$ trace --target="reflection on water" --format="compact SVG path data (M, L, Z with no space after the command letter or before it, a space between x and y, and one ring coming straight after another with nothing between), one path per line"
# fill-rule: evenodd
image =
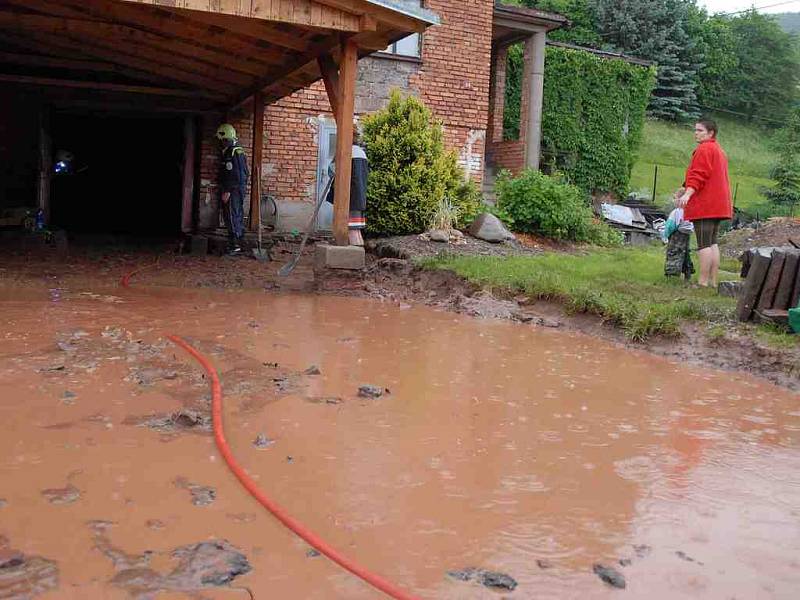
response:
M84 289L2 292L0 326L0 416L5 434L0 437L0 495L8 502L0 511L0 532L18 549L57 560L63 586L105 598L114 591L101 585L113 578L113 566L93 550L89 519L114 521L109 538L130 553L166 550L212 537L225 538L246 553L254 570L240 579L261 598L373 598L377 594L322 558L307 558L304 545L255 506L227 473L207 435L166 435L122 423L128 416L172 411L206 393L202 380L186 381L196 368L186 357L157 341L166 332L185 335L211 354L224 376L227 433L237 455L265 489L303 521L354 557L425 598L495 598L496 593L445 577L448 570L477 567L507 572L520 583L512 598L602 598L617 594L591 573L594 562L615 565L627 577L629 595L652 598L791 598L800 585L800 412L798 396L752 379L678 365L578 335L468 318L422 308L406 310L364 300L159 289L99 290ZM106 327L129 330L130 343L152 344L165 368L181 366L180 376L141 386L125 380L138 357L128 346L102 346ZM302 376L287 395L275 395L247 379L274 362L297 373L318 364L322 375ZM196 508L173 483L177 476L217 490L215 502ZM63 487L66 480L81 491L81 498L68 506L50 506L39 497L42 489ZM374 401L356 397L359 384L378 384L391 392ZM89 335L72 342L77 349L58 349L56 339L78 329ZM252 445L260 433L276 441L265 450ZM66 389L78 396L69 405L61 400ZM258 514L244 524L230 515ZM64 371L41 372L60 360ZM81 344L98 344L90 358Z

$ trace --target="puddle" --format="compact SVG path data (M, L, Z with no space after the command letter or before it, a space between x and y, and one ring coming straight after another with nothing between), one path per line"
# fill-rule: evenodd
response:
M631 598L784 598L800 590L800 415L795 394L752 379L672 363L571 333L350 298L166 289L94 289L88 286L60 290L57 303L47 290L0 291L0 420L7 435L0 436L1 534L14 542L0 549L0 596L24 579L28 596L138 598L224 586L251 590L255 597L372 599L382 596L323 558L309 559L308 546L255 506L224 465L209 434L209 384L197 364L165 340L166 332L184 336L213 359L224 385L226 437L248 473L281 505L352 558L425 599L615 597L622 582ZM24 564L29 571L11 576Z

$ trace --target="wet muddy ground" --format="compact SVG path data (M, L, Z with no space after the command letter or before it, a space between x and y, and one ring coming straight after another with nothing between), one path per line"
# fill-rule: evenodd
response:
M746 376L682 365L570 331L467 316L408 303L293 293L274 289L253 291L153 287L170 269L153 270L127 290L114 286L120 272L144 258L112 256L98 268L73 262L69 274L31 263L28 276L7 276L0 288L0 423L0 598L380 598L379 594L310 549L248 497L221 461L209 432L209 386L200 367L164 338L168 332L184 336L210 357L222 375L227 438L246 469L279 503L345 553L424 598L612 598L620 593L649 598L793 598L800 587L800 410L797 394ZM225 274L216 258L208 272ZM198 274L170 266L189 280Z

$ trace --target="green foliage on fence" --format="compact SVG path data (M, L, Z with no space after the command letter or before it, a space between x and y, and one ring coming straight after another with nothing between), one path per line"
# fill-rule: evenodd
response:
M546 52L542 147L544 167L564 174L570 182L588 192L605 191L623 194L627 191L631 172L641 138L646 108L655 83L655 69L629 63L623 60L603 58L584 51L549 46ZM520 106L523 66L523 47L518 45L510 48L508 61L504 134L505 139L518 139L520 127Z

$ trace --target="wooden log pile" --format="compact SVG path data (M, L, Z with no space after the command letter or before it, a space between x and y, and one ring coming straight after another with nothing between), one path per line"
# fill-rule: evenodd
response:
M742 276L745 280L739 298L737 308L737 318L741 321L755 320L779 323L786 323L788 319L788 309L797 307L800 302L800 249L789 247L764 247L749 250L742 256Z

